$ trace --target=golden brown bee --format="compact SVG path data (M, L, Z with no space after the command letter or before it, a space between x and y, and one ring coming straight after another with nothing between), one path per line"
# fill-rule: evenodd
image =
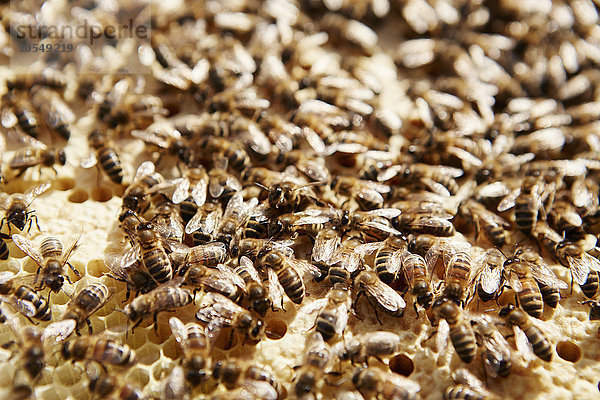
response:
M234 239L238 238L240 227L244 225L251 213L258 203L258 199L254 198L244 203L243 196L239 193L235 193L230 199L225 210L217 231L217 240L226 244L226 246L231 247Z
M260 114L257 121L280 152L287 152L293 150L297 145L303 131L296 125L288 121L277 113L272 113L267 110ZM288 104L292 104L297 103L294 97L295 89L293 93L286 94L285 82L277 86L284 87L280 89L276 87L275 91L280 93ZM263 62L263 66L267 65L272 60L277 60L274 62L282 62L275 57L269 55ZM297 82L292 81L291 85L297 85Z
M325 298L316 300L304 311L309 314L313 311L319 310L318 314L315 321L315 325L316 331L320 333L325 341L329 341L338 335L342 335L346 328L349 315L351 311L352 300L349 288L342 284L338 283L331 288Z
M391 189L389 186L371 181L363 180L350 176L341 176L337 175L331 182L331 189L341 195L353 198L357 203L361 210L373 210L383 208L384 200L382 194L390 193Z
M77 322L77 329L79 329L84 322L87 323L89 329L89 333L92 334L92 328L89 317L103 306L110 297L112 293L103 283L92 283L85 287L74 296L67 304L67 309L63 315L62 320L72 319Z
M253 118L264 110L269 108L270 104L269 100L259 97L255 88L250 87L243 89L233 88L225 90L212 96L208 108L208 112L212 113L220 111L221 112L225 112L233 110L239 111L242 115L251 118Z
M128 367L134 365L137 361L135 352L126 345L116 340L103 338L97 334L92 336L85 336L79 337L63 342L61 353L66 360L79 361L95 361L101 364L107 364Z
M127 382L115 375L110 375L105 372L91 377L88 385L90 393L91 393L98 398L109 398L121 400L147 400L148 398L143 392L143 391L131 383Z
M495 214L489 211L482 205L472 200L470 200L460 205L459 213L467 222L475 224L476 242L479 232L483 232L486 238L495 246L501 248L508 242L509 234L507 230L510 226L508 222Z
M238 179L224 168L220 167L215 167L209 171L209 193L214 199L218 199L221 203L225 204L231 197L242 190L242 185Z
M298 260L285 254L282 250L272 250L267 253L260 259L259 264L276 272L279 281L289 299L296 304L302 303L305 293L305 288L304 281L298 270L307 272L314 277L319 277L321 274L318 268L312 264L304 260Z
M120 159L114 148L114 145L106 133L100 130L93 130L88 136L88 142L91 149L92 149L96 152L91 154L80 163L83 168L90 168L100 162L100 167L114 183L121 184L123 180L124 176L122 164Z
M252 393L253 398L264 399L282 399L284 395L283 389L270 371L256 365L250 365L239 360L223 360L216 362L212 372L212 377L224 385L227 389L231 390L238 387L243 388L245 392Z
M466 292L469 288L472 268L472 260L467 252L460 251L451 256L451 257L446 264L443 293L445 297L454 301L463 306L464 304Z
M430 234L435 236L448 237L453 236L455 232L454 225L449 220L450 216L441 216L426 214L416 214L409 213L405 214L402 214L392 219L392 226L402 232L425 234Z
M141 215L150 207L150 195L149 191L151 188L164 182L164 178L159 174L155 172L155 166L151 161L146 161L139 166L136 172L133 182L128 186L123 195L123 203L122 208L126 210L131 210L136 214Z
M227 167L231 167L235 171L240 172L251 166L251 160L248 154L245 150L239 143L233 142L225 138L210 136L203 139L195 146L203 152L199 154L211 155L210 162L214 159L218 160L220 159L226 161Z
M7 81L7 88L10 90L22 90L22 91L30 89L37 85L44 87L48 87L55 90L61 90L65 88L67 84L66 76L59 70L55 68L47 67L38 72L18 74Z
M268 193L267 201L270 207L275 210L282 212L293 212L311 204L324 205L322 203L309 188L315 186L324 184L324 182L315 182L304 184L300 184L290 181L283 181L268 187L262 187L269 192Z
M414 254L405 251L402 253L401 260L403 273L406 281L411 290L412 295L415 296L415 301L413 304L416 312L416 305L419 305L425 309L429 309L433 300L433 293L432 291L426 263L424 259L420 255Z
M54 166L56 164L63 166L66 164L66 156L63 149L55 150L48 149L43 143L39 142L36 146L28 147L17 150L8 164L9 168L18 172L17 177L23 175L27 169L35 166L52 168L56 174Z
M592 299L595 297L598 292L599 284L599 273L596 271L590 271L587 278L585 283L580 286L582 292L587 298Z
M563 200L559 200L554 202L550 211L547 216L548 224L556 231L570 240L575 242L585 237L585 232L583 226L583 221L581 217L578 213L575 207L568 202Z
M219 293L237 303L242 297L245 286L243 279L239 276L229 267L223 264L218 264L213 268L209 268L197 262L185 269L184 280L184 284L191 285L194 289L194 293L199 289L206 291ZM212 244L207 244L206 247Z
M184 232L184 226L177 206L168 199L166 195L157 192L153 194L151 198L152 210L152 220L154 224L162 227L163 232L161 232L164 238L174 242L183 240Z
M42 115L47 126L68 141L71 134L71 126L75 121L75 116L72 110L64 101L60 95L47 87L39 86L34 86L30 92L33 105L39 110Z
M400 210L393 208L383 208L364 212L364 211L344 212L341 218L340 228L352 230L362 233L367 239L383 240L392 235L398 237L403 235L391 226L390 219L397 217L401 213Z
M510 305L501 310L499 315L504 318L507 323L512 326L515 331L515 341L517 345L517 349L523 353L525 353L524 349L528 348L527 340L533 348L533 353L541 359L549 362L552 358L552 348L543 332L533 322L523 310ZM521 333L524 333L524 338Z
M16 343L19 348L19 363L22 363L21 367L29 376L32 380L38 378L45 367L45 356L47 347L58 343L64 340L71 334L75 327L75 321L61 321L50 324L42 331L37 327L33 325L29 325L23 326L17 316L3 306L2 311L10 325L16 337ZM49 340L52 339L52 344Z
M172 196L172 200L174 204L179 204L182 209L182 218L187 223L191 220L196 213L197 209L205 204L206 200L209 179L206 170L202 167L187 168L182 178L176 180L177 184Z
M538 177L528 176L523 181L520 188L516 189L503 199L498 206L498 211L503 212L515 206L515 221L516 227L529 234L536 225L539 211L542 206L542 201L545 190Z
M209 372L211 368L211 358L210 347L203 326L195 323L191 323L185 324L175 317L171 317L169 321L170 326L175 339L181 347L183 352L183 359L182 363L185 373L185 379L194 386L201 384L209 379Z
M447 197L454 195L458 192L459 186L454 178L462 176L463 171L460 169L442 166L434 166L426 164L404 164L400 165L393 165L381 171L377 177L377 182L388 182L395 185L415 184L420 188Z
M14 243L38 265L38 273L34 282L35 284L39 278L39 287L47 287L56 294L62 287L65 279L70 280L63 270L66 263L79 278L82 275L67 261L77 246L79 238L74 241L67 249L64 253L61 242L57 239L53 237L48 237L43 240L40 246L40 252L36 251L30 241L21 235L15 234L12 237Z
M238 241L231 250L231 257L240 257L244 256L248 257L251 261L256 262L266 254L273 250L277 250L285 252L288 255L293 255L293 250L289 247L295 243L292 239L275 241L268 239L246 238Z
M456 371L453 375L453 377L455 384L450 386L443 392L443 400L498 400L498 397L489 392L485 387L483 383L470 372L466 369L462 368Z
M293 165L310 179L317 182L329 181L331 177L328 169L324 162L323 158L309 156L306 151L300 150L290 150L292 151L282 152L277 156L276 163L278 164Z
M396 333L385 331L376 331L358 335L342 344L339 350L338 355L341 361L349 360L353 363L367 364L370 357L380 359L383 357L390 356L398 352L401 344L401 338Z
M144 130L131 130L130 135L141 140L147 144L162 151L161 155L164 153L178 157L179 160L185 164L189 164L191 157L191 152L187 143L184 139L179 131L178 132L169 120L158 120Z
M187 255L186 262L189 267L200 266L215 267L220 264L224 263L227 259L228 255L226 246L220 242L213 242L193 247L187 250Z
M170 310L186 306L193 301L192 294L186 289L178 287L182 281L182 277L156 288L147 293L141 295L137 297L129 304L124 308L124 312L130 321L134 323L133 330L148 316L153 316L155 330L158 328L156 323L159 312L163 311Z
M116 253L109 253L105 255L105 264L110 272L107 276L127 284L127 288L126 299L129 299L131 290L137 293L147 293L158 286L158 282L156 282L144 266L141 260L138 259L133 252L129 252L124 255Z
M22 283L27 279L21 278L15 278L12 273L5 271L0 274L0 300L11 305L22 314L29 318L33 318L44 321L49 321L51 318L51 311L46 300L39 295L36 291ZM29 280L35 280L35 276L29 276Z
M515 252L515 256L520 258L524 262L531 264L531 272L539 287L545 304L552 308L556 308L560 299L560 289L566 289L568 284L558 279L550 268L546 264L538 253L532 249L524 246L519 246Z
M393 373L386 373L378 369L372 368L357 368L352 377L352 382L355 388L364 396L369 398L379 396L382 398L393 400L416 400L421 387L417 382Z
M512 365L510 347L502 334L494 327L494 323L489 315L481 314L476 317L471 319L471 325L473 329L478 346L483 349L483 361L487 374L493 377L499 376L506 377L510 374Z
M407 249L407 241L403 236L390 235L382 244L376 253L374 262L375 270L378 276L384 283L389 284L394 280L401 266L401 260L399 256Z
M312 237L316 237L317 234L325 228L325 224L330 221L330 216L325 215L321 215L321 213L312 209L308 209L300 212L283 214L270 220L268 228L268 236L278 237L285 234L290 234L291 238L295 238L301 234L306 234Z
M215 341L221 328L228 327L232 327L246 338L252 341L256 341L261 339L265 332L265 325L263 321L253 313L239 306L235 303L227 298L217 293L208 292L203 297L203 305L197 313L196 318L202 323L207 326L207 335L211 343Z
M475 284L478 297L484 302L498 298L505 283L504 264L507 258L497 249L489 249L474 261L474 270L473 277L471 281Z
M15 115L16 115L18 125L25 133L31 137L36 138L39 136L39 124L38 117L29 101L25 97L20 97L12 102Z
M244 297L249 309L254 311L263 317L266 313L273 305L272 299L270 297L269 287L264 285L260 277L251 260L245 256L241 256L238 261L238 265L235 269L235 273L241 277L245 283L244 290L245 295Z
M364 294L376 311L377 307L387 314L393 317L399 317L403 316L406 303L399 293L395 291L389 286L382 282L378 277L376 273L368 270L364 270L357 275L354 280L354 286L357 293L357 300L360 295ZM376 317L378 315L375 310Z
M223 211L220 203L206 203L200 207L197 207L195 213L188 222L185 228L185 233L192 235L194 245L196 246L212 242L223 214ZM180 211L183 217L185 209L187 213L189 201L180 202Z
M361 237L357 236L357 232L351 232L349 236L343 240L339 247L328 260L324 262L331 285L338 283L346 285L350 285L352 276L363 264L363 257L371 253L379 248L379 243L364 243Z
M445 347L449 336L456 352L462 361L466 363L472 362L475 357L477 348L476 339L469 323L463 318L463 312L459 306L452 300L441 297L435 300L432 306L433 318L432 325L439 326L436 341L439 352Z
M331 351L329 346L323 339L319 332L314 332L307 338L305 354L304 360L298 371L294 386L294 393L298 398L302 398L310 393L314 393L319 389L324 373L325 369L331 360Z
M339 232L331 228L325 228L319 230L315 238L311 256L313 261L318 264L323 263L327 263L331 259L338 249L341 243L341 238Z

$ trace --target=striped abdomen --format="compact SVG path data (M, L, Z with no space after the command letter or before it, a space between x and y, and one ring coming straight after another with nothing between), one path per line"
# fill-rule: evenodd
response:
M461 252L454 255L450 261L446 273L445 280L446 284L444 290L444 295L453 300L462 302L464 297L464 290L468 285L471 272L471 260L469 255Z
M284 267L277 272L277 277L285 292L292 302L296 304L302 303L305 293L305 288L304 283L301 277L295 269L291 267Z
M88 349L87 355L87 359L96 361L102 363L107 363L114 365L128 366L136 362L135 352L131 350L128 346L116 341L108 339L100 339L95 342L93 346Z
M4 239L4 237L0 237L0 259L3 260L7 260L9 255L9 250L7 245Z
M529 196L520 197L516 199L515 210L515 222L518 228L526 232L530 232L537 220L538 213L538 209L533 198Z
M477 347L475 337L469 326L463 323L456 324L458 325L451 326L449 334L452 343L458 355L463 362L469 363L475 358Z
M556 308L560 299L560 290L557 288L537 282L544 302L544 303L550 307L554 309Z
M160 247L153 247L149 249L142 249L142 253L141 255L143 263L150 274L158 283L167 283L172 277L172 269L169 258L164 250Z
M531 344L533 348L533 352L541 359L545 361L551 361L552 355L552 349L548 341L540 329L534 325L530 322L527 327L523 330L526 336Z
M476 391L465 385L454 385L456 386L451 386L446 389L443 395L443 400L485 400L486 396Z
M120 160L114 149L104 146L97 150L97 158L102 168L113 182L120 184L122 183L124 175L122 165Z
M51 237L46 237L42 242L40 246L40 253L43 258L56 257L61 257L63 249L61 242L57 238Z
M388 268L388 264L391 256L396 250L389 247L385 247L379 251L376 255L375 260L375 266L376 272L381 281L389 285L395 278L395 273L390 272Z
M20 286L14 291L13 296L21 301L28 302L32 304L35 309L35 314L30 316L36 319L44 321L49 321L51 318L51 311L48 306L47 301L38 295L37 292L26 286Z
M582 285L580 287L583 293L586 297L591 299L594 298L598 291L599 283L599 275L597 271L591 270L587 278L586 282Z
M540 318L543 311L543 298L539 288L535 280L527 275L528 276L518 276L522 286L522 291L518 293L519 302L524 311L525 311L530 315L536 318Z

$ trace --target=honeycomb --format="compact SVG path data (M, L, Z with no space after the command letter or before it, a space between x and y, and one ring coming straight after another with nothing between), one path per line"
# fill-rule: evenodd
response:
M69 164L58 167L56 176L49 170L28 171L23 179L10 180L1 189L6 193L21 193L31 186L50 180L52 188L36 199L34 205L41 230L32 229L30 238L36 247L47 234L57 237L65 244L75 241L81 232L80 245L69 260L83 276L80 280L70 270L66 273L73 283L65 282L64 291L49 296L53 320L64 313L69 297L91 282L102 282L114 292L109 301L90 318L94 332L118 338L136 351L139 361L135 366L127 369L109 366L108 370L143 388L148 396L161 399L163 381L178 363L183 353L172 335L168 323L169 318L174 315L184 321L193 321L197 305L192 304L176 311L161 313L155 328L149 318L132 332L122 311L126 303L126 285L104 275L109 272L104 263L106 252L121 251L126 242L116 220L122 205L123 187L111 184L98 170L78 168L78 162L89 151L86 136L92 125L91 118L81 118L73 126L72 136L65 148ZM480 357L468 367L487 384L490 390L503 398L554 399L590 399L599 397L600 363L599 326L588 319L589 307L580 303L584 298L579 287L575 285L571 291L554 311L545 307L543 329L552 345L554 354L552 361L547 363L537 359L527 362L516 356L509 378L486 378ZM450 345L441 352L437 350L429 322L407 305L403 318L392 318L380 313L377 319L369 306L362 302L357 307L357 318L350 317L347 334L352 335L378 330L394 331L402 338L399 353L383 362L370 361L375 367L387 372L391 370L407 375L421 385L420 397L425 400L439 399L444 389L452 383L452 373L463 365ZM230 350L223 344L214 350L213 359L238 359L269 368L289 393L295 377L294 367L302 364L307 334L315 325L315 315L306 312L313 302L324 297L329 288L321 283L307 282L307 297L301 307L286 301L285 311L267 314L267 325L278 327L283 336L266 338L253 346L235 342ZM56 345L48 349L47 365L35 386L35 397L42 399L91 399L84 364L63 361ZM390 105L403 120L413 120L419 112L414 103L398 93L407 93L411 82L397 78L393 55L383 50L369 56L367 63L386 83L379 95L381 103ZM10 399L14 385L27 384L27 379L18 368L18 356L11 357L13 349L1 350L0 373L0 398ZM127 176L132 177L139 162L155 158L138 139L120 139L119 146ZM18 276L35 273L38 266L9 240L10 260L0 262L0 270L14 272ZM9 323L0 325L0 344L16 339ZM324 384L319 395L322 399L334 398L340 388L334 384ZM568 269L548 261L556 275L565 282L571 282ZM498 302L503 305L511 301L512 294L506 293ZM3 76L11 75L9 69L2 65L0 72ZM4 158L9 160L16 148L10 147ZM203 393L196 391L191 398L203 398ZM44 328L48 323L42 322L37 327ZM491 305L494 312L501 306ZM383 26L381 36L389 26ZM225 391L220 386L215 393ZM346 381L338 384L348 386Z

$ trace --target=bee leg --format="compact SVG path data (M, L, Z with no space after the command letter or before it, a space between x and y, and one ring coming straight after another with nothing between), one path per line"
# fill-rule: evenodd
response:
M65 264L67 264L78 278L81 278L82 275L81 274L73 265L68 262Z
M416 317L414 318L418 319L419 317L419 313L417 307L417 302L415 301L413 301L413 307L415 311L416 315Z
M93 331L92 327L91 322L89 319L88 317L85 321L88 327L89 334L92 335Z
M154 324L153 328L156 335L157 334L158 336L158 325L157 320L159 312L155 312L153 316L153 320Z
M1 345L0 346L0 347L4 349L8 349L17 343L13 340L11 340Z
M475 244L478 243L480 228L480 226L479 219L476 217L473 218L475 225L475 231L474 235Z
M41 228L40 228L37 216L33 213L35 213L35 210L32 210L31 213L32 215L30 219L29 218L29 223L28 234L30 230L32 225L32 221L35 219L36 226L39 232L41 232Z

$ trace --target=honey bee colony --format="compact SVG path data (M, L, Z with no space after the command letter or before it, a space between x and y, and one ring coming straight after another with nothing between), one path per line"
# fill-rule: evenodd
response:
M600 193L600 33L598 1L329 0L123 1L28 1L0 5L4 30L0 30L1 85L0 310L0 398L11 399L590 399L600 397L599 271ZM89 37L54 43L49 32L34 46L19 34L32 24L84 25L104 31L103 41L92 44ZM125 17L149 28L149 35L115 39L106 34ZM37 61L19 67L13 61L38 48Z

